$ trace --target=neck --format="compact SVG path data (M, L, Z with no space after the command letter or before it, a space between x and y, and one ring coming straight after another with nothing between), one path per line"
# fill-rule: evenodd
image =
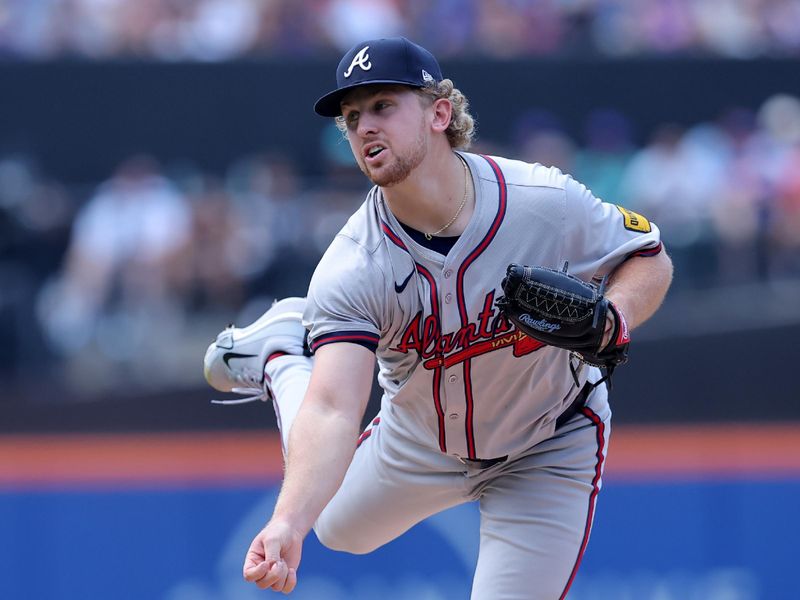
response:
M451 225L437 234L444 236L460 235L468 224L474 208L474 195L472 191L471 176L466 172L467 181L465 182L465 169L461 159L449 147L447 152L432 153L402 182L396 185L380 188L391 211L399 221L422 232L436 232L452 219L464 201L464 206ZM467 187L465 203L465 183Z

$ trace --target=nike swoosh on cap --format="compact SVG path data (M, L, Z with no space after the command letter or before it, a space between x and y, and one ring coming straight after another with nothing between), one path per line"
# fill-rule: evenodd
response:
M258 355L248 354L244 354L232 352L228 352L223 355L223 361L230 369L229 360L233 358L248 358L255 357Z
M399 294L403 292L415 271L412 270L403 282L399 285L395 282L394 287L395 285L395 291Z

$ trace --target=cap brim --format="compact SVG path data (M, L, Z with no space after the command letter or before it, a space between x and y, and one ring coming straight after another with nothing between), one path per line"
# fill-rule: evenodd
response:
M341 115L341 109L340 104L344 96L352 90L359 87L377 84L398 84L416 88L422 87L416 82L411 82L399 80L392 80L384 79L359 82L352 85L337 89L323 96L317 100L314 106L315 112L321 116L326 117L336 117Z

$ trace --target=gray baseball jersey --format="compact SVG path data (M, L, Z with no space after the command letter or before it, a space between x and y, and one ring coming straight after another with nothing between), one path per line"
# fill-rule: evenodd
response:
M312 350L333 342L359 343L376 351L382 395L381 422L412 442L451 455L470 459L518 455L553 435L556 417L570 404L588 378L597 379L597 369L576 362L567 351L543 345L517 331L495 308L506 266L512 262L560 269L568 260L570 273L585 280L602 277L631 256L655 254L661 250L659 230L642 216L594 197L583 185L556 169L502 158L460 153L470 167L475 191L475 210L468 226L446 257L414 243L387 207L377 186L329 246L312 279L305 314Z

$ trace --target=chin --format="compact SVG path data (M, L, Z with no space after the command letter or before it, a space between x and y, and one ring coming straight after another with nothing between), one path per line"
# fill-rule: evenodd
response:
M422 155L415 155L407 159L396 159L378 169L372 170L365 167L361 169L373 183L381 187L391 187L401 183L406 180L413 171L422 161Z
M395 164L388 164L376 169L372 169L363 164L359 164L361 170L368 179L375 185L382 187L390 187L399 183L404 180L409 174L399 167Z
M388 173L374 174L369 177L373 184L386 188L394 186L401 183L407 179L409 173L386 172Z
M391 173L373 173L368 176L373 184L377 185L381 187L391 187L401 182L404 178L400 179Z

